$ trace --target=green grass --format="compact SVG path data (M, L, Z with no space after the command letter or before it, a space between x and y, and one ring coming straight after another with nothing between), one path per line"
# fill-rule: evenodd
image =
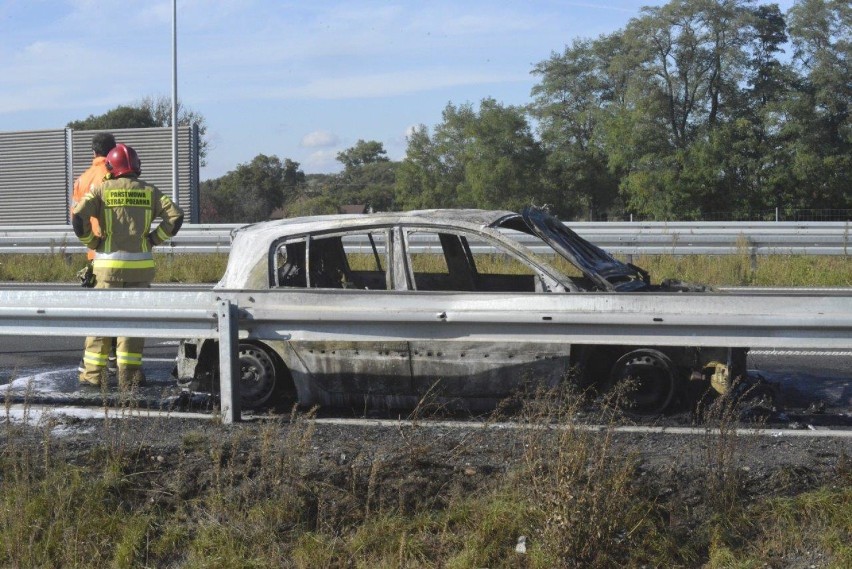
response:
M728 526L723 532L717 532L710 545L707 567L711 568L740 567L744 568L774 566L780 566L785 557L807 556L811 552L820 552L821 559L816 560L815 566L836 567L852 567L852 489L847 478L844 484L826 486L791 497L774 498L744 507L737 524ZM831 552L827 560L822 552Z

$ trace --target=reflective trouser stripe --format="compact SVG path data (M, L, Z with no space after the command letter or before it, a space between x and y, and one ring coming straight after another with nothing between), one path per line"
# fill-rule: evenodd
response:
M129 269L141 269L154 268L155 264L153 259L137 260L120 260L98 259L97 256L93 262L93 268Z
M84 350L84 365L85 371L81 373L80 380L92 383L102 382L108 360L108 356L112 342L112 338L98 337L87 337ZM117 362L120 372L122 368L140 372L142 368L142 354L144 350L145 338L138 338L118 337L116 341ZM105 289L150 288L149 281L128 282L99 281L95 284L97 289ZM90 354L93 356L90 360L85 357Z
M153 254L149 251L136 252L122 251L117 251L113 252L98 252L95 257L94 262L94 267L120 269L150 269L154 268Z
M113 252L98 252L96 256L99 260L142 260L153 259L153 254L149 251L141 251L137 252L125 251L115 251Z
M117 365L120 367L137 367L142 365L142 353L136 353L117 351L116 356Z
M83 359L85 364L86 364L98 367L106 367L108 360L108 355L97 352L85 351Z

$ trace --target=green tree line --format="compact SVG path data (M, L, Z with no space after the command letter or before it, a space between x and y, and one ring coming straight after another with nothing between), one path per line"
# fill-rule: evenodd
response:
M381 142L361 140L336 156L343 168L339 174L305 175L296 161L261 154L220 178L201 183L202 220L251 222L281 216L337 212L345 204L363 204L377 210L448 207L519 208L529 203L548 204L562 218L620 218L632 215L647 219L702 219L717 211L744 218L771 209L852 208L852 127L850 123L852 27L852 7L844 0L798 0L785 15L776 4L745 0L672 0L662 6L646 7L621 30L595 38L578 38L531 69L537 80L527 105L505 105L490 97L474 103L447 104L437 126L420 125L409 134L406 155L401 161L389 161Z

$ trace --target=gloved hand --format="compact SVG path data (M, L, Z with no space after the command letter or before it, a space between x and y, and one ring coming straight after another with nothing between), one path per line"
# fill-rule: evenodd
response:
M76 273L81 282L81 286L85 288L94 288L96 280L93 271L93 266L92 262L88 262L86 266L82 269Z

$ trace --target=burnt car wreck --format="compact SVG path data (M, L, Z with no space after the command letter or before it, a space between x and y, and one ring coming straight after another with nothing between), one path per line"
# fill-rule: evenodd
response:
M437 210L296 218L251 225L235 230L226 273L215 288L226 290L267 290L286 295L292 290L319 289L331 294L363 296L364 306L377 301L393 302L393 296L452 291L473 302L487 302L488 294L517 294L518 303L530 302L535 294L569 295L577 293L702 292L706 287L670 280L654 284L644 270L619 260L585 240L541 208L529 207L522 212L473 210ZM745 375L747 349L637 345L582 345L519 339L513 343L475 342L456 339L394 341L349 340L320 341L266 340L248 335L239 344L240 391L243 408L252 410L292 400L302 405L396 408L413 408L425 398L446 407L479 410L492 408L530 383L552 387L569 378L602 391L624 380L633 382L632 405L640 413L664 412L691 386L702 384L723 392L734 378ZM193 391L213 391L217 388L218 348L214 340L187 339L180 344L175 373L179 384ZM540 239L535 251L517 241L518 235Z

